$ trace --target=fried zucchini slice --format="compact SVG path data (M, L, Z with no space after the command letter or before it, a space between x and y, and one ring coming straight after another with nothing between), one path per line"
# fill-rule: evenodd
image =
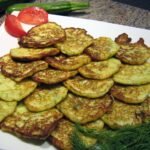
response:
M87 78L96 79L105 79L110 77L118 71L119 71L120 65L121 67L121 62L118 60L114 58L110 58L110 59L104 61L96 62L92 62L86 65L79 68L78 70L81 75Z
M127 125L135 125L140 124L142 123L142 119L140 115L140 112L141 110L139 105L131 105L127 104L114 100L112 107L112 110L106 113L102 116L102 120L111 128L113 129L120 128Z
M60 149L67 150L72 150L71 137L71 136L73 133L75 129L74 124L71 122L65 119L63 119L58 122L58 125L54 131L53 130L49 139L50 142L54 145ZM83 135L83 134L76 131L79 137L84 143L88 147L89 147L94 144L96 143L96 139L89 137ZM104 124L103 123L101 120L97 120L97 121L90 123L83 127L86 127L90 129L98 130L98 131L102 129Z
M2 72L5 76L9 77L14 80L16 81L20 81L26 78L31 76L35 73L39 71L44 70L48 68L48 64L44 61L38 60L40 61L36 61L25 63L23 63L13 62L5 64L2 67Z
M0 58L0 69L1 69L3 65L8 64L6 63L14 62L9 54L7 54L1 57Z
M30 111L37 112L46 110L52 108L59 103L66 97L68 90L63 86L58 86L54 87L40 87L38 88L24 100L24 102L26 106Z
M57 107L67 118L76 123L84 124L89 122L94 121L100 118L104 115L105 111L106 113L110 107L112 102L111 98L107 95L101 98L93 99L85 98L74 95L70 93L69 93L65 99L65 100L58 104Z
M4 120L2 119L4 119L8 116L12 114L15 110L17 104L18 103L14 101L10 102L5 101L1 100L0 101L0 122Z
M12 58L13 58L20 61L28 61L39 60L45 57L49 56L53 56L59 53L60 51L56 48L51 48L53 47L40 49L30 48L26 48L20 47L18 48L14 48L10 50L10 54Z
M62 117L63 116L61 112L60 112L56 109L50 109L46 111L35 113L28 111L26 107L22 104L18 105L20 106L17 106L16 110L12 115L8 117L3 121L1 125L1 129L4 131L9 132L18 136L26 138L35 139L41 139L43 140L47 138L54 129L57 123Z
M150 122L150 97L148 97L142 104L142 109L141 107L142 112L142 116L143 122Z
M34 27L30 29L26 35L21 37L19 43L22 47L37 48L47 47L52 45L58 42L64 41L65 39L65 32L60 25L57 24L53 22L47 22L49 23L42 24Z
M128 103L134 104L141 103L146 99L147 99L147 98L150 93L150 84L146 84L148 85L131 86L128 86L114 85L111 90L111 95L118 99L118 100Z
M146 84L150 83L150 63L146 63L142 65L122 65L122 66L119 71L119 72L116 73L113 77L114 81L121 84L130 85L139 85Z
M90 45L92 44L93 40L93 38L89 35L88 35L86 30L78 28L67 28L65 29L66 35L66 40L62 42L56 43L57 49L58 47L61 51L63 53L69 56L77 55L81 54L84 50L86 48Z
M80 96L82 96L90 98L97 98L102 96L106 94L113 85L113 83L114 83L112 79L100 80L98 80L86 79L79 76L76 77L72 79L69 79L64 82L64 85L72 92Z
M71 137L72 134L74 130L74 124L71 122L65 119L63 119L59 121L57 126L51 134L49 139L50 143L51 143L57 147L58 148L64 150L72 150Z
M50 84L55 84L66 80L71 77L75 76L77 73L77 71L64 71L49 69L45 70L44 70L37 73L32 77L34 81L41 83Z
M117 35L119 36L115 38L115 42L120 45L129 44L130 43L132 39L129 37L128 38L128 34L124 33L123 33L119 35Z
M120 48L118 44L114 42L111 38L105 37L100 37L96 39L95 38L93 44L86 49L85 52L87 54L93 59L91 60L102 61L100 60L105 60L113 56L118 52L119 48Z
M150 57L150 51L146 45L145 47L144 40L142 39L143 38L139 39L139 41L135 43L131 43L123 45L120 46L120 50L117 52L116 57L124 63L132 65L140 65L145 63Z
M90 57L84 54L77 56L67 57L63 55L54 57L48 57L45 59L48 64L53 67L60 70L75 70L84 65L89 63L91 61Z
M27 80L23 81L19 83L17 83L9 78L8 78L4 76L0 73L0 98L6 101L19 101L26 97L27 96L34 91L34 90L37 86L37 83L33 81Z
M90 129L93 129L97 131L99 131L103 129L104 127L104 122L100 119L97 120L86 124L83 126Z

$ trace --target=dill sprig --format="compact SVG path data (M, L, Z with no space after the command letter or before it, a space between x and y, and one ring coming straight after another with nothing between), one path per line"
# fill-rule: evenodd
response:
M150 149L150 123L143 123L145 124L134 126L127 126L120 128L122 129L114 130L103 130L98 132L98 131L91 129L86 128L81 126L77 124L76 127L77 130L86 136L93 137L97 139L97 143L94 145L88 148L86 146L79 138L80 137L74 137L75 132L73 133L72 140L71 138L73 144L74 150L148 150ZM80 148L80 146L82 146L81 149ZM77 146L79 147L74 147Z
M78 134L79 131L76 130L76 128L73 132L72 137L71 135L71 140L73 148L73 150L86 150L87 149L86 146L80 138Z

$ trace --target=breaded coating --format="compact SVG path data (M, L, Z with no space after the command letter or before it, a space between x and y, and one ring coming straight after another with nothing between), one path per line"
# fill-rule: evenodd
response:
M44 70L48 68L48 64L44 61L38 60L40 61L36 61L25 63L11 62L3 65L2 68L2 72L5 76L9 77L14 80L16 81L20 81L26 78L31 76L35 73L39 71Z
M8 78L4 76L0 73L0 98L6 101L19 101L26 97L27 96L34 91L34 90L37 86L37 83L33 81L29 80L25 80L21 82L17 83L9 78Z
M13 58L20 61L28 61L39 60L43 58L48 56L52 56L57 55L60 51L56 48L51 47L47 48L40 49L30 48L26 48L21 47L17 48L14 48L10 50L10 54L12 58Z
M118 72L121 65L121 62L118 60L114 58L110 58L110 59L104 61L96 62L92 62L84 66L79 68L79 70L78 70L81 75L87 78L96 79L106 79L110 77L116 73L117 72Z
M2 122L1 127L2 130L10 133L15 134L20 137L34 139L38 139L45 140L50 134L54 129L57 123L62 117L63 115L56 109L50 109L46 111L35 113L28 111L24 105L20 104L12 115L8 117Z
M68 91L65 87L61 85L62 86L49 87L45 87L43 86L39 87L31 94L24 100L24 102L26 106L30 111L37 112L46 110L52 108L63 100L66 96Z
M139 39L139 41L135 43L130 43L125 45L121 45L120 48L121 49L117 52L116 57L124 63L132 65L140 65L145 63L150 57L150 49L149 51L148 47L145 46L144 41L143 39Z
M0 58L0 69L1 69L3 65L8 64L6 63L14 62L9 54L7 54L1 57Z
M72 134L74 130L74 124L69 121L65 119L63 119L59 121L57 126L54 131L53 130L50 136L49 141L58 148L62 150L72 150L71 137Z
M118 52L119 48L120 48L118 44L114 42L111 38L105 37L100 37L96 39L95 38L93 44L86 49L85 52L87 54L92 58L92 60L100 61L101 60L105 60L113 56Z
M61 103L57 105L57 108L68 118L72 121L76 123L84 124L89 122L94 121L100 118L108 111L111 106L112 102L111 98L107 95L101 98L93 99L86 98L74 95L70 93L69 93L65 99L65 100L61 102Z
M61 51L63 53L70 56L77 55L81 54L84 50L86 48L90 45L91 45L93 41L93 37L90 35L88 35L86 30L79 28L75 28L71 27L73 28L67 28L65 29L66 35L66 40L62 42L56 43L56 45Z
M114 83L112 79L98 80L86 79L79 76L76 77L72 79L69 79L64 82L64 85L72 92L80 96L82 96L90 98L97 98L102 96L106 94L113 85Z
M150 63L146 63L142 65L122 65L122 66L119 71L119 72L114 75L113 78L115 82L126 85L137 85L146 84L150 83Z
M58 56L54 57L48 57L45 59L48 64L53 67L60 70L75 70L84 65L89 63L91 60L92 59L88 56L84 54L81 55L69 57L67 57L63 55Z
M104 127L104 122L100 119L97 120L86 124L85 123L84 127L98 131L102 130Z
M131 86L126 86L118 85L114 85L111 90L111 95L118 99L118 100L128 103L134 104L138 103L142 103L148 96L150 93L150 84L145 84L147 85Z
M12 114L15 110L17 103L18 102L13 101L11 102L0 100L0 122L4 120L2 119L4 119L8 116Z
M63 71L59 70L47 69L48 70L44 70L37 73L33 76L33 80L40 83L50 84L54 84L67 80L67 79L72 77L76 75L77 73L77 71Z
M121 33L123 34L117 35L119 36L115 38L115 42L119 44L119 45L126 44L130 43L132 39L128 37L129 36L125 33Z
M150 95L142 104L142 109L141 107L142 112L142 116L143 122L150 122Z
M65 150L72 150L71 137L72 133L74 132L75 128L73 123L65 119L63 119L58 122L58 125L54 131L52 132L50 137L49 140L51 143L60 149ZM89 137L83 135L83 134L76 131L78 135L81 139L86 145L88 147L96 143L96 139ZM102 129L103 127L103 122L101 120L97 120L97 121L90 123L85 126L83 126L91 129L98 130L98 131Z
M103 115L102 119L110 128L114 129L122 127L128 125L134 125L141 124L142 122L142 120L140 114L140 106L138 105L131 105L120 102L116 100L115 99L112 106L112 110L104 114L104 117Z
M43 23L45 24L38 25L32 28L28 31L26 35L21 37L19 43L22 47L37 48L47 47L57 43L58 42L64 41L65 39L65 32L60 25L57 24L53 22L49 22L47 23Z

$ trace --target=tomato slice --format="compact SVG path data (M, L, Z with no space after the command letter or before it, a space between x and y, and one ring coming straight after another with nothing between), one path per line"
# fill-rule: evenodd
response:
M38 25L43 23L47 23L48 21L48 14L44 9L37 7L33 6L35 7L30 7L26 8L21 11L20 12L18 15L18 19L22 22L28 24L34 25Z
M5 28L7 32L11 35L15 37L20 37L26 34L26 33L23 29L21 24L17 17L13 15L7 15L5 21Z

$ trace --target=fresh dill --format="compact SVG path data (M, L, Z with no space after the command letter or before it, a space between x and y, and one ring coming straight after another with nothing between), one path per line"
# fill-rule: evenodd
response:
M73 133L71 137L72 144L73 148L73 150L86 150L87 149L85 144L83 143L78 134L79 131L76 130L76 128L73 132Z
M103 130L98 132L98 131L92 129L88 129L77 124L76 127L77 131L80 132L86 136L93 137L97 139L97 143L96 144L92 146L87 148L86 146L77 135L76 132L73 133L71 141L72 141L73 145L73 150L150 150L150 123L143 123L145 124L134 126L127 126L117 130Z

